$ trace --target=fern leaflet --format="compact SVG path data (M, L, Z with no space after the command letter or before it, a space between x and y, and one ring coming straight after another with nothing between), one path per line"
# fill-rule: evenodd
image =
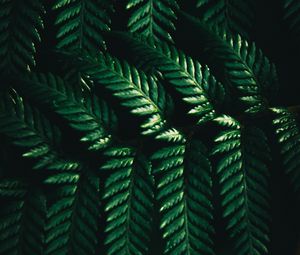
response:
M59 11L56 22L59 26L57 37L59 40L57 47L61 49L72 50L78 49L83 50L97 50L101 47L105 46L101 32L110 30L110 18L108 12L112 10L112 7L110 2L106 0L74 0L70 1L60 0L56 0L55 4L53 8Z
M220 156L216 168L222 199L223 215L227 219L227 229L234 242L237 255L260 254L268 254L269 230L269 216L268 212L269 204L268 182L269 174L267 164L270 159L270 151L265 134L259 128L250 126L242 128L238 121L228 116L216 117L216 122L227 129L221 132L215 139L216 145L211 153Z
M300 33L300 21L299 17L300 11L300 5L299 1L295 0L283 0L283 4L284 18L288 24L292 32L297 36L297 37L299 41Z
M89 143L89 150L97 150L102 149L108 146L112 139L111 134L108 133L101 121L101 115L106 114L110 114L110 112L104 113L99 107L99 103L97 97L90 98L88 105L84 105L84 95L76 93L76 88L66 85L62 79L49 73L50 74L31 74L25 81L25 86L19 86L24 95L28 95L31 99L36 101L40 104L44 104L61 116L67 121L70 126L83 134L81 141ZM107 110L109 108L102 108ZM24 82L19 82L23 84Z
M39 190L28 187L27 182L9 179L0 180L0 199L2 203L0 214L0 253L4 255L19 254L29 255L32 254L41 255L43 254L44 234L44 227L46 212L46 201L44 195Z
M128 23L128 27L130 32L139 34L144 36L148 38L152 41L158 41L162 39L168 41L172 41L172 38L169 32L175 30L174 22L176 19L176 10L179 8L175 0L171 1L167 0L129 0L127 5L127 9L134 11L130 16Z
M154 134L165 128L166 122L164 115L163 107L166 102L166 96L163 89L157 85L156 78L152 76L148 76L143 72L138 70L124 61L121 61L108 55L101 55L96 59L88 57L89 66L83 68L83 72L90 76L93 80L102 85L113 93L113 96L119 99L121 104L129 109L131 113L145 120L141 125L142 130L142 134L146 135L150 134ZM158 96L160 92L162 94Z
M212 247L213 245L211 235L215 232L211 223L212 219L211 188L211 166L206 154L204 145L197 140L187 142L182 135L180 139L175 139L178 141L170 141L167 146L155 152L152 157L154 164L153 172L155 176L158 193L157 198L160 204L161 220L160 226L163 232L163 237L166 241L165 254L214 254Z
M5 75L20 72L25 72L33 66L35 65L35 61L34 54L36 50L36 45L40 40L40 36L39 32L43 27L42 15L44 14L44 9L42 1L36 0L11 0L9 1L5 0L0 2L0 56L1 60L0 65L0 73Z
M150 67L155 68L162 73L164 79L171 83L174 87L181 95L183 100L190 105L191 109L187 113L194 116L198 119L197 124L201 124L215 117L215 109L207 95L211 92L208 88L217 87L220 92L221 90L221 99L224 92L224 88L210 73L209 68L205 66L201 66L199 62L194 60L190 57L185 55L182 51L177 50L174 46L171 46L166 43L156 43L153 47L146 43L146 41L141 38L133 38L132 36L122 33L114 33L114 35L120 38L130 46L135 55L137 55L139 64L145 69Z
M43 117L38 110L23 102L23 99L17 95L13 90L11 93L4 94L0 103L0 132L10 138L13 144L24 149L23 157L26 157L35 159L34 169L50 168L65 169L75 169L79 166L70 159L66 159L64 155L57 150L56 145L59 141L60 134L55 126L51 125L48 120Z
M299 170L300 162L299 158L300 146L300 130L296 119L294 115L286 109L280 108L273 108L272 110L274 114L273 124L277 138L277 142L279 143L281 155L282 155L283 159L284 170L289 176L294 189L298 194L300 190L300 174Z
M107 223L105 230L106 234L105 243L109 246L107 254L111 255L116 254L147 254L152 230L151 224L153 203L153 180L150 174L151 166L149 162L133 148L123 147L112 147L104 152L107 158L106 163L102 166L102 170L111 171L105 182L104 194L104 198L107 202L104 207L108 214L106 219Z
M214 26L223 27L229 31L237 33L249 39L249 34L252 30L255 23L255 5L253 1L246 0L242 1L236 0L198 0L196 5L199 10L199 18L206 24Z
M95 254L96 247L98 240L97 234L98 228L99 206L99 178L92 173L86 168L84 173L82 173L71 171L59 172L48 177L44 182L56 188L51 199L55 201L49 208L47 215L46 233L45 246L46 244L45 255L60 254L88 255Z
M237 106L247 113L254 113L265 110L267 102L263 96L264 94L268 98L277 92L278 86L277 73L274 65L269 62L267 58L263 56L262 52L255 47L254 43L250 44L238 35L233 36L221 29L215 29L211 30L205 27L204 24L191 16L182 12L182 16L195 26L201 42L201 48L205 49L202 57L209 65L219 80L223 82L225 86L231 88L238 98L237 102Z

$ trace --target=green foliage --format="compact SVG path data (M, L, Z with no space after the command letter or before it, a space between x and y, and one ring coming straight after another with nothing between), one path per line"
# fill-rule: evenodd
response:
M255 1L243 0L245 1L233 0L197 0L196 8L199 8L198 14L197 16L204 22L209 25L223 27L229 31L233 33L237 33L242 35L248 38L250 33L253 28L255 20Z
M113 147L105 151L104 155L107 157L107 161L101 166L102 170L111 172L105 182L104 187L104 194L103 198L108 201L105 205L105 210L107 214L105 231L107 234L105 242L109 247L106 254L146 254L149 250L149 245L151 238L152 211L154 198L153 179L151 175L151 165L146 158L139 154L135 149L127 147Z
M177 1L165 0L130 0L126 1L90 0L58 0L53 3L36 0L0 0L0 254L93 255L101 253L112 255L144 255L157 254L180 255L207 255L222 254L245 255L267 255L273 253L277 228L271 225L274 211L281 206L276 204L276 183L280 183L280 192L287 192L289 185L284 178L278 182L276 175L286 174L297 196L300 190L300 136L297 112L299 107L280 108L281 100L276 96L280 86L275 65L266 57L260 40L253 36L256 13L259 9L258 1L218 0ZM282 0L283 20L297 37L299 33L299 2ZM41 33L44 13L47 31ZM279 76L284 78L284 71L279 67ZM191 8L198 18L190 15ZM278 56L271 57L278 62Z
M45 254L81 254L86 255L91 254L95 254L96 246L98 241L97 232L98 228L99 208L100 203L99 198L99 178L91 173L88 169L84 169L85 172L80 173L67 171L68 172L62 172L49 176L44 182L54 187L55 189L52 200L55 202L48 208L47 215L47 222L45 228L46 233L45 242L46 247Z
M208 29L205 25L189 15L183 14L184 18L195 25L197 28L203 49L205 49L204 56L205 62L210 65L213 73L216 73L216 77L220 79L224 84L233 90L232 93L237 94L237 106L247 113L254 113L265 110L267 106L264 96L266 96L268 99L277 92L277 76L275 66L263 55L261 51L257 49L254 43L250 44L238 35L232 35L221 28Z
M1 204L0 221L0 253L4 255L15 254L35 254L39 255L43 254L44 232L44 225L46 210L45 198L41 191L33 187L29 187L27 182L9 179L3 179L0 183L0 198L2 205Z
M299 39L300 31L300 22L299 18L300 10L300 6L299 1L295 0L283 0L283 6L284 18L292 32L292 33L296 35L297 39Z
M115 34L118 36L132 47L135 54L139 56L138 61L139 65L155 68L162 73L163 78L167 81L180 93L182 100L192 107L188 113L197 117L199 125L207 121L212 119L215 115L214 107L210 101L209 95L213 98L217 95L216 91L220 91L218 97L215 101L221 101L224 96L224 89L221 83L218 83L210 73L210 72L207 66L202 67L200 63L185 55L182 51L178 51L174 46L169 45L166 43L158 43L153 46L147 44L145 40L141 40L131 37L126 34Z
M44 14L44 7L42 1L36 0L24 0L20 1L16 0L2 0L0 3L0 31L1 35L0 40L0 56L1 60L0 65L0 74L7 74L19 72L24 72L35 65L35 61L34 54L36 50L36 43L40 41L40 31L43 27L42 15Z
M218 179L221 187L220 192L222 198L223 216L228 218L227 229L231 237L235 239L235 244L236 254L242 255L251 254L268 254L268 250L267 246L269 241L268 213L269 203L268 188L269 176L270 176L267 164L270 159L270 150L268 146L267 139L262 130L253 126L243 127L234 119L228 116L222 116L214 119L220 126L225 127L225 130L220 132L215 139L216 144L211 154L220 155L216 168Z
M89 150L97 150L105 148L111 141L111 135L104 129L105 123L101 123L101 116L109 115L113 114L105 107L100 108L100 103L97 97L88 95L87 99L79 92L76 93L77 88L65 84L62 79L49 73L48 75L40 74L32 74L25 80L24 85L20 90L38 103L43 105L44 104L67 121L70 126L84 134L80 140L84 142L89 142Z
M165 254L214 254L213 249L212 235L214 231L212 224L213 217L211 199L212 194L211 167L210 162L207 156L206 149L200 141L196 140L186 141L183 135L175 141L171 141L163 148L155 152L152 157L155 163L153 170L154 175L156 178L156 184L158 192L157 197L160 203L159 208L162 215L160 223L160 227L163 232L163 236L166 240Z
M121 105L128 108L132 114L142 117L146 119L141 125L143 135L155 133L164 128L165 124L163 109L166 99L164 91L157 83L155 77L148 76L143 72L138 70L124 61L123 62L108 55L101 55L98 57L89 59L92 66L84 67L84 72L99 84L104 86L114 94L112 95L120 100Z
M23 99L14 92L3 95L0 116L1 121L0 124L0 132L8 137L13 144L25 150L22 155L24 158L33 158L35 162L32 169L60 169L62 170L67 169L78 169L78 164L65 156L65 155L56 148L60 141L60 131L48 121L36 108L32 108L29 104L24 103Z
M287 109L281 108L275 108L271 110L275 113L274 114L273 125L275 130L274 131L276 135L278 143L280 147L280 152L282 156L284 169L287 174L288 174L294 189L299 196L300 186L300 179L299 166L300 162L299 158L300 142L300 130L296 119L293 113L289 112Z
M57 47L61 49L71 50L80 49L93 51L105 46L101 33L101 32L110 30L110 19L109 14L112 10L111 4L106 0L77 0L73 1L57 0L53 6L54 10L58 10L59 12L56 19L56 23L59 27L57 37L59 40Z
M130 32L139 34L144 36L148 38L153 41L157 41L162 39L169 41L173 41L171 36L170 31L172 32L176 29L174 23L176 19L176 13L178 6L175 0L171 1L167 0L129 0L127 4L126 9L133 10L128 22L128 27Z

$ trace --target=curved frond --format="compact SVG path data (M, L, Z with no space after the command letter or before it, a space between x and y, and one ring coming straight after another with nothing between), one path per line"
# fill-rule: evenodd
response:
M83 72L87 74L92 79L112 92L113 96L119 99L121 105L129 109L131 113L145 120L141 125L142 130L142 134L146 135L156 133L164 128L166 124L166 120L164 118L164 109L160 108L164 106L167 99L163 89L158 84L155 77L147 75L143 72L138 70L124 61L121 61L108 55L100 55L97 59L88 58L90 65L84 68Z
M87 50L99 50L100 48L105 46L101 32L110 30L110 19L109 14L112 10L111 1L105 0L74 0L70 1L60 0L56 0L53 8L59 12L56 19L56 23L59 27L57 37L59 40L57 47L61 49L72 50L78 49Z
M300 173L299 169L300 165L300 129L294 114L290 112L286 109L280 108L273 108L272 111L274 112L273 127L274 125L277 141L280 147L280 151L283 159L284 170L289 176L295 192L300 193Z
M77 89L64 83L63 79L50 73L48 74L31 74L25 82L25 86L23 81L19 81L24 86L18 86L23 94L28 96L39 104L44 104L67 121L68 125L82 133L81 141L89 143L89 150L97 150L102 149L108 146L112 140L111 134L105 129L104 124L101 120L101 115L111 114L108 108L100 108L99 102L96 96L94 96L88 100L88 105L85 105L84 100L84 95L76 93ZM104 109L109 112L104 113Z
M214 106L208 97L213 92L212 87L217 87L216 91L221 92L220 99L223 97L224 89L222 85L211 75L208 66L202 66L199 62L194 60L190 57L185 55L182 51L178 50L173 46L169 45L166 43L156 43L153 47L140 38L136 38L124 33L114 33L115 36L119 37L129 45L136 56L138 56L138 62L144 69L151 68L155 68L162 73L164 79L168 81L180 94L185 102L190 105L191 110L187 113L194 116L198 119L197 124L201 124L215 117L215 111Z
M108 246L107 255L120 254L137 254L135 255L145 254L149 251L149 247L152 230L153 193L153 179L150 174L151 166L145 157L139 154L135 149L126 147L113 147L105 151L107 159L106 163L102 166L102 170L111 171L105 182L104 193L104 199L108 201L105 205L105 210L107 213L105 233L106 231L105 244Z
M283 0L283 8L284 18L291 30L296 36L298 39L299 42L300 38L300 5L299 1L295 0Z
M26 182L9 179L0 180L0 198L1 202L0 219L0 254L7 255L15 254L17 255L21 254L28 255L32 254L41 255L43 254L44 234L44 227L46 215L46 201L44 196L40 191L32 189L34 187L28 187Z
M202 58L210 67L212 71L221 82L227 87L231 88L233 93L237 95L237 106L247 113L254 113L266 110L267 103L264 97L269 98L277 92L278 86L278 81L275 66L263 55L261 51L257 49L254 43L249 43L241 38L239 35L231 35L223 30L218 28L212 29L208 29L202 22L191 16L182 12L182 15L190 24L195 26L195 31L197 32L201 46L200 48L205 49L202 53Z
M176 19L176 12L179 7L178 6L175 0L170 1L168 0L129 0L127 4L126 8L133 11L130 16L128 23L128 27L130 32L139 34L148 38L153 41L158 41L162 39L169 41L173 41L170 32L172 32L176 29L174 23Z
M43 27L42 15L44 14L43 2L38 0L6 0L0 2L0 74L9 74L19 72L24 72L36 64L34 55L36 50L36 45L40 40L40 31Z
M4 94L0 102L0 132L6 136L17 146L26 149L22 156L35 159L34 169L40 169L46 167L71 168L77 168L77 165L71 161L63 159L63 157L56 148L56 144L58 143L60 135L57 128L50 123L39 111L23 101L16 93Z
M249 39L249 34L252 30L255 23L255 1L247 0L240 1L238 0L197 0L196 8L197 6L198 10L197 15L206 24L214 26L223 27L231 32L240 34L245 37Z
M238 121L228 116L223 116L215 120L220 126L225 127L225 130L220 132L215 139L216 144L211 154L218 155L219 159L216 167L217 177L221 187L220 190L222 199L223 215L227 220L227 230L234 243L237 255L260 254L258 255L268 254L269 232L269 194L268 190L269 174L267 164L270 160L270 151L265 134L259 128L250 126L242 128Z
M52 196L53 204L49 207L47 215L45 246L45 254L48 255L64 254L85 255L90 255L95 254L96 247L99 239L98 235L100 195L99 190L99 178L85 169L85 173L66 172L62 172L49 176L44 182L56 188Z
M165 254L205 254L209 255L214 254L213 249L212 235L214 231L212 224L213 217L211 199L212 194L211 167L210 162L206 154L206 150L203 144L197 140L187 141L183 138L176 142L170 142L164 147L155 152L152 157L154 164L153 172L156 180L156 185L158 192L157 198L159 202L161 217L160 226L163 233L163 237L166 241Z

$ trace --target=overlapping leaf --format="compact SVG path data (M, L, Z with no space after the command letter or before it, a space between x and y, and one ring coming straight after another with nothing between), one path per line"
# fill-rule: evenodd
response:
M91 79L92 79L112 92L114 97L118 98L121 104L129 109L131 113L141 118L145 119L141 126L143 135L156 133L164 128L166 124L166 120L164 118L164 106L168 98L165 93L162 87L158 85L155 77L146 75L144 72L138 70L124 61L121 61L108 55L101 55L97 58L88 57L89 66L83 68L83 72L89 75Z
M212 235L214 231L212 224L212 219L211 188L212 184L211 177L211 166L206 154L206 150L203 144L196 140L187 142L181 134L181 139L171 140L168 145L160 149L153 154L154 165L153 172L155 176L158 193L157 198L159 202L161 217L160 226L163 233L163 237L166 241L165 254L214 254L213 249Z
M280 151L283 159L284 170L289 176L295 192L299 193L300 189L300 173L299 169L300 165L300 129L294 114L283 108L276 108L272 109L275 115L273 121L273 125L275 129L276 137L280 147Z
M91 255L95 254L96 247L99 239L98 235L100 195L99 190L99 178L92 173L88 169L84 169L84 173L69 171L61 172L51 175L44 181L55 188L54 194L52 194L52 200L55 202L49 207L47 215L45 246L45 255L58 254Z
M295 34L299 42L300 36L300 21L299 17L300 13L300 4L298 0L284 0L282 1L283 5L283 8L284 18L288 24L292 32Z
M104 41L101 32L110 30L110 23L111 23L109 15L112 10L111 1L105 0L72 0L68 1L62 0L56 0L53 8L59 12L56 19L56 23L60 26L56 37L60 40L57 47L61 49L72 50L78 49L87 50L97 50L104 47Z
M17 255L21 254L28 255L34 254L39 255L43 255L44 233L44 226L46 214L46 201L44 195L34 187L29 187L26 182L10 179L5 179L0 181L0 198L1 202L0 219L0 254L7 255L15 254Z
M172 36L171 38L170 32L175 30L176 10L179 8L175 0L170 1L168 0L129 0L127 5L127 9L134 11L131 14L129 19L128 26L130 32L139 34L144 36L148 38L152 41L157 41L163 39L163 40L172 41Z
M182 18L186 19L189 23L194 26L199 38L202 51L202 57L205 62L208 63L212 71L216 76L225 86L229 87L237 98L238 107L243 111L247 113L255 113L261 111L266 110L266 101L264 97L269 98L276 93L278 86L276 71L275 66L269 62L267 58L263 55L261 51L256 48L255 44L246 42L238 35L232 35L219 28L209 29L201 22L189 15L182 12Z
M35 169L48 168L63 169L71 169L79 167L72 160L66 159L62 153L55 146L59 141L60 134L57 128L51 124L49 122L37 109L33 108L28 104L24 102L22 98L17 95L13 90L12 92L2 95L0 103L0 132L10 138L11 142L26 150L23 154L24 157L34 158L35 161L34 166Z
M81 141L89 143L89 150L97 150L102 149L109 145L112 139L111 136L105 128L105 122L102 122L101 116L109 115L113 115L109 108L107 107L100 108L100 103L96 96L91 97L89 94L87 101L81 91L77 92L78 88L69 86L60 78L49 73L50 74L31 74L26 81L19 81L23 85L20 89L24 95L26 95L40 104L45 104L52 110L53 110L67 121L70 126L83 134ZM87 106L84 101L85 100L87 104Z
M228 116L216 117L216 122L225 128L215 139L216 144L212 153L219 156L216 168L222 199L223 215L227 220L227 230L231 238L235 239L234 244L237 255L259 254L257 255L268 254L269 230L269 215L268 211L269 205L268 184L269 174L267 164L270 159L270 150L268 146L267 139L265 135L261 129L252 126L242 127L238 121Z
M34 55L36 48L36 43L40 41L40 31L43 27L42 16L44 12L43 2L38 0L4 0L0 2L0 59L1 57L0 66L0 74L8 74L20 72L24 72L35 64L35 59Z
M237 33L242 35L247 38L249 37L249 34L252 30L255 23L255 1L243 0L245 1L233 0L198 0L196 5L199 9L198 13L199 13L198 17L206 24L221 27L223 27L229 31Z
M153 194L153 179L150 174L151 166L145 157L141 155L135 149L126 147L112 147L104 152L107 158L106 163L102 166L102 170L111 172L105 182L104 193L104 200L108 200L104 207L107 214L106 222L107 224L105 229L106 235L105 242L108 247L106 254L112 255L115 254L148 254L152 230Z
M212 119L215 115L214 105L210 101L207 94L211 94L211 88L215 87L217 91L220 91L220 99L224 98L224 89L221 84L216 81L214 77L210 73L209 68L205 66L201 66L199 62L194 60L190 57L185 55L182 51L177 50L174 46L169 45L166 43L156 43L153 48L144 40L140 38L135 38L129 35L122 33L115 33L115 36L119 37L129 45L136 56L138 56L138 62L144 69L155 68L161 72L165 80L171 83L174 87L181 95L183 100L193 108L189 112L189 114L196 116L198 120L198 125Z

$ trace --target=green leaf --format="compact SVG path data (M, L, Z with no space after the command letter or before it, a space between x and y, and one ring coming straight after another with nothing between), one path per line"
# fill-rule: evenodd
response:
M261 51L257 49L254 43L250 43L242 39L240 35L232 35L220 28L208 29L205 24L193 17L185 13L181 12L182 18L187 20L190 26L194 26L199 38L200 49L206 49L201 51L202 58L210 67L212 71L216 76L226 87L230 88L237 99L234 103L241 111L248 113L254 113L266 110L267 103L265 98L270 99L275 96L278 89L278 81L275 66L265 57Z
M55 148L59 141L60 134L57 128L51 124L48 120L44 118L38 110L25 103L22 98L17 95L13 90L9 93L5 93L1 98L0 105L0 133L1 133L10 138L13 144L22 148L25 149L23 157L35 158L35 163L34 168L39 169L43 168L48 165L51 164L60 158L60 156L56 148Z
M163 129L166 124L166 120L164 118L165 111L160 107L164 107L168 99L164 91L156 81L156 77L147 75L143 72L138 70L124 61L121 61L108 55L102 54L95 58L88 56L86 58L90 65L83 67L83 72L89 76L93 80L103 86L111 92L113 96L117 98L121 105L129 109L131 113L139 117L145 121L141 124L142 134L145 135L156 133Z
M97 50L101 47L105 47L104 41L102 35L103 31L107 31L110 30L110 25L111 21L109 15L112 10L112 5L110 1L106 0L76 0L70 1L60 0L56 0L53 9L59 11L56 19L56 23L59 27L57 37L59 41L57 47L61 49L72 50L78 49L83 50Z
M300 21L299 17L300 11L300 6L299 1L295 0L284 0L282 1L283 7L283 13L284 17L283 17L290 29L292 33L294 33L298 40L299 42L300 34Z
M86 169L84 173L76 173L72 172L68 173L59 173L50 176L44 181L54 187L54 194L52 194L53 203L49 208L47 215L46 233L45 246L46 244L45 254L49 255L54 254L63 254L86 255L95 254L96 247L98 242L98 237L99 207L100 203L99 199L100 195L99 190L99 178Z
M251 33L254 27L255 21L255 12L256 2L248 0L241 1L237 0L197 0L196 8L198 8L197 15L205 24L213 26L223 27L231 32L240 34L245 37L249 39L249 33Z
M212 194L211 167L210 163L206 154L206 149L200 141L194 139L190 141L170 141L166 147L160 149L153 154L152 158L154 162L153 172L156 180L156 186L158 191L157 198L159 202L161 218L160 223L164 239L166 240L165 254L214 254L213 249L212 235L214 231L212 224L212 209L211 198Z
M299 157L300 149L300 129L297 121L295 116L288 109L280 108L273 108L271 109L274 114L273 125L275 130L274 131L276 135L277 141L280 147L280 152L282 156L284 169L285 173L289 176L293 188L297 194L300 192L300 174L299 170L300 162L300 155Z
M106 232L105 243L108 247L107 255L118 254L147 254L149 247L152 230L153 194L153 179L150 174L151 166L145 157L132 148L122 147L112 147L104 153L106 156L106 162L101 168L111 172L105 182L104 193L104 199L107 200L105 207L107 214L105 232Z
M1 57L0 66L0 74L8 74L20 72L25 72L35 65L35 57L36 45L40 40L40 31L43 27L42 15L44 14L44 7L42 1L34 0L23 1L15 0L6 1L6 0L0 2L0 59Z
M85 96L79 93L76 93L77 88L64 83L64 82L60 77L52 75L51 73L47 74L35 73L37 74L32 74L24 81L19 81L20 85L20 91L26 96L40 104L45 105L51 110L55 111L60 116L67 121L68 125L82 133L81 141L88 143L90 150L98 150L106 148L112 140L112 136L106 128L101 120L101 115L111 115L111 113L107 106L102 109L100 106L100 102L96 96L89 94L85 103Z
M44 195L34 187L29 187L26 182L9 179L5 179L0 181L0 198L1 202L0 219L0 253L4 255L17 254L28 255L32 254L41 255L43 254L44 235L44 228L46 212L46 201Z
M170 33L168 32L173 32L175 30L176 12L179 7L178 6L176 0L171 1L165 0L129 0L127 4L126 9L133 10L130 16L128 23L128 27L130 32L135 33L142 35L146 37L152 41L158 41L162 39L169 41L173 41Z
M270 151L265 134L261 129L249 125L242 128L238 121L228 116L218 117L216 121L220 126L225 127L225 130L220 132L215 139L215 145L212 152L213 155L218 155L218 159L216 168L218 181L220 185L221 202L223 209L223 215L227 220L227 230L230 236L234 241L234 245L237 255L259 254L258 255L268 254L269 234L269 225L270 221L269 214L269 198L268 185L270 176L267 164L270 160Z
M209 68L205 66L201 66L199 62L194 60L190 57L185 55L182 51L177 50L175 47L165 43L157 43L153 46L149 45L146 41L141 38L136 38L124 33L114 33L113 35L118 37L127 44L138 58L139 65L145 68L155 68L162 73L164 79L168 81L180 94L183 100L184 101L189 104L190 109L188 114L195 116L198 119L197 124L201 124L214 118L215 116L215 110L208 96L208 88L215 87L221 88L221 91L224 91L221 84L216 81L214 77L210 73ZM209 92L211 95L212 89Z

